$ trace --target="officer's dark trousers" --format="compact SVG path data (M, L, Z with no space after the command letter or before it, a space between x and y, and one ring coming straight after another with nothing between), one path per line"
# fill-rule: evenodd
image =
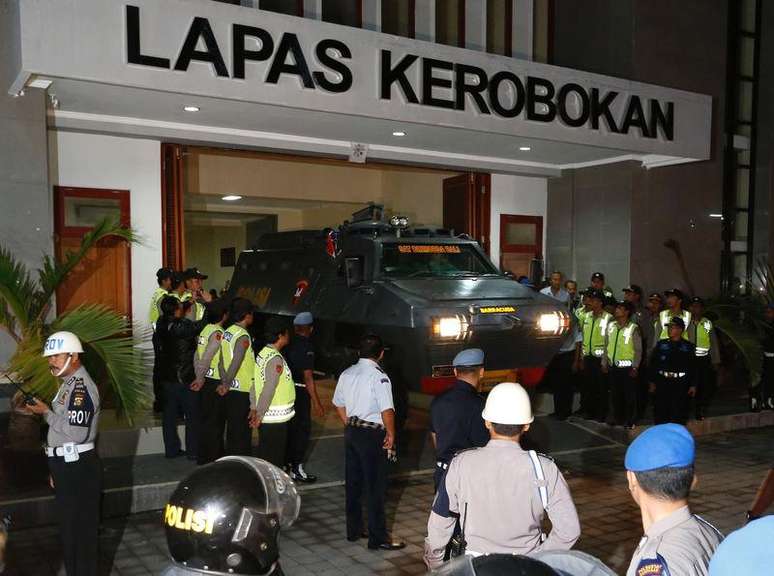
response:
M554 411L557 418L566 419L572 412L572 407L574 395L574 376L572 368L575 357L575 351L560 352L552 361L553 366L550 381L552 387L554 404Z
M164 399L162 428L166 457L175 457L181 452L181 444L177 431L178 417L182 412L185 422L185 447L188 458L195 458L197 453L199 432L198 428L199 420L198 410L200 401L198 393L191 390L189 386L178 382L168 382L164 383Z
M697 384L697 389L695 401L695 417L698 419L704 416L707 408L708 408L714 395L716 386L716 374L711 362L711 359L709 355L696 358Z
M609 399L608 386L608 379L606 374L602 373L601 366L601 358L593 356L587 356L584 360L584 385L586 389L586 406L581 409L591 417L599 421L604 421L607 415ZM583 406L583 396L581 400Z
M159 339L155 331L154 332L152 338L154 353L153 373L152 377L154 400L153 407L154 411L158 412L162 410L163 404L163 383L160 376L161 354Z
M231 390L225 395L226 403L226 418L227 422L226 439L226 453L230 455L252 456L251 441L251 430L249 426L248 418L250 410L250 402L249 393Z
M224 455L224 436L226 421L226 396L220 396L216 390L220 384L220 380L205 378L204 384L199 393L201 398L200 409L200 430L199 447L197 455L197 464L204 464L215 461Z
M687 420L689 401L688 392L689 384L686 378L666 378L659 376L656 380L656 387L654 401L654 420L656 424L669 423L674 423L685 424Z
M285 458L285 463L292 465L297 465L303 463L308 446L311 433L311 399L306 387L296 386L295 411L295 415L288 424L287 448Z
M347 535L349 539L358 539L363 531L362 498L364 491L367 496L368 524L368 534L369 544L377 545L387 541L385 509L388 464L386 451L382 448L386 432L380 430L347 426L345 430L345 468Z
M639 380L638 378L630 376L631 368L610 367L609 372L609 379L613 405L614 417L616 424L630 426L636 423L637 415L637 404Z
M102 482L102 467L101 462L94 449L80 454L79 461L66 463L63 457L48 457L48 465L54 483L56 511L63 548L65 570L68 576L96 576L98 572L98 540L99 512Z
M263 423L259 429L259 441L256 456L271 463L278 467L282 468L286 463L285 458L287 448L288 428L288 423Z

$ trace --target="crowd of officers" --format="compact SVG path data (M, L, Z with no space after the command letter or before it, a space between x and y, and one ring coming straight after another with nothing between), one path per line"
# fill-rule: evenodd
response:
M572 415L608 424L633 428L643 417L652 394L654 423L686 423L692 411L695 420L703 420L716 388L716 373L721 361L718 342L712 321L705 316L705 303L700 297L688 298L678 289L650 293L646 302L641 286L631 285L623 289L623 299L615 300L612 290L605 286L604 273L593 273L589 289L578 292L577 283L571 280L564 282L560 271L550 275L550 284L540 292L564 303L576 319L565 343L547 370L546 379L554 393L555 417L563 420ZM573 413L573 401L576 388L580 391L580 408Z
M149 317L152 326L155 357L153 379L156 410L162 413L164 446L167 459L183 456L200 464L210 463L225 455L253 456L252 429L260 429L257 456L287 470L293 479L300 482L314 482L317 478L304 470L304 459L311 431L311 412L323 416L324 409L316 390L313 376L314 352L310 339L314 320L310 312L302 312L295 317L292 327L280 318L270 318L263 327L263 347L255 354L249 330L255 320L253 303L243 298L224 299L203 290L202 283L207 277L194 267L179 273L167 267L157 271L158 288L153 294ZM176 431L180 416L185 420L185 450Z

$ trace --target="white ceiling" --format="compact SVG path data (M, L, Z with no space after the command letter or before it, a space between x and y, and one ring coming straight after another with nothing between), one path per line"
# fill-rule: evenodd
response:
M158 138L167 141L258 149L284 150L300 153L346 157L353 142L369 144L369 159L460 169L475 169L539 175L559 175L561 168L634 159L627 151L472 131L449 127L403 123L308 110L302 110L223 99L185 96L179 94L74 80L54 78L48 90L58 101L58 108L49 115L50 125L58 129L73 129ZM198 105L201 111L192 113L182 110L185 105ZM405 130L406 137L394 137L392 131ZM531 151L519 151L520 146L529 146Z

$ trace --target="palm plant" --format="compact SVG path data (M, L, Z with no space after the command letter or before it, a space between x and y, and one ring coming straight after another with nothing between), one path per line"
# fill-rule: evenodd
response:
M46 400L51 400L57 389L56 379L49 373L47 361L41 355L43 343L50 333L60 330L71 331L79 337L85 348L84 363L96 382L113 398L117 412L131 422L133 416L147 404L147 395L145 388L146 364L144 356L136 345L142 334L132 328L130 321L103 305L97 304L82 305L55 318L51 318L52 298L58 288L100 240L110 237L117 237L132 243L139 241L134 230L123 227L111 218L105 218L83 237L79 249L66 252L59 260L45 255L36 277L7 249L0 244L0 327L16 342L17 347L8 364L7 371L25 383L26 390Z

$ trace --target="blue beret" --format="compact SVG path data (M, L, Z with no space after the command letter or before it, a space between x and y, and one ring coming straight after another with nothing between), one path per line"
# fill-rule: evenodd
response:
M688 429L681 425L671 423L654 426L646 430L631 443L627 450L625 458L625 468L630 471L641 472L667 467L681 467L688 466L694 463L695 453L695 442Z
M305 326L312 325L314 321L313 316L310 312L302 312L295 316L293 324L296 326Z
M483 350L476 348L472 349L467 349L463 350L456 355L453 361L453 367L478 366L482 366L484 363L484 354Z
M774 540L774 516L770 515L754 521L728 535L717 549L709 564L709 576L749 575L770 573L771 568L774 563L774 549L771 544Z

